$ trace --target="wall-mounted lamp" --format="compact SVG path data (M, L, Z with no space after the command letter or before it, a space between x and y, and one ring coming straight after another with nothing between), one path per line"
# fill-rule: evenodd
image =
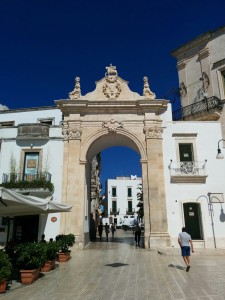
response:
M31 143L30 146L31 150L32 149L34 145Z
M219 144L221 141L225 141L224 139L222 139L218 141L218 145L217 154L216 158L219 159L223 159L224 157L224 156L221 152L221 150L219 146Z

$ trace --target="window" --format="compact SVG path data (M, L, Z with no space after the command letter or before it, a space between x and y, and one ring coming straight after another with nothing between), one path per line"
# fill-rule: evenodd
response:
M8 217L2 217L2 225L8 225Z
M24 173L24 176L26 180L33 180L37 178L39 163L39 153L37 152L31 152L33 153L26 152L25 155Z
M180 163L180 169L182 174L194 174L194 161L193 150L193 146L190 142L189 144L179 144Z
M50 125L54 125L54 118L39 118L41 119L37 119L38 123Z
M29 181L36 180L38 175L40 175L42 168L42 160L43 156L42 149L37 149L31 150L33 149L26 150L28 149L23 149L22 151L20 165L21 175L23 178L23 180L27 180Z
M128 201L128 212L132 212L132 201Z
M15 126L15 122L13 121L7 121L5 122L0 122L0 127L11 127Z
M127 197L132 197L132 189L133 188L129 187L127 189Z
M187 144L179 144L179 150L180 160L181 162L190 161L194 161L193 146L192 142Z
M116 201L112 201L112 211L115 212L117 211L117 202Z
M225 71L222 71L221 73L222 79L223 89L225 95Z
M117 195L117 191L116 187L112 187L112 197L116 197Z
M174 158L177 162L194 161L198 161L197 150L196 145L197 133L173 133L172 135L175 139L176 155L176 159Z

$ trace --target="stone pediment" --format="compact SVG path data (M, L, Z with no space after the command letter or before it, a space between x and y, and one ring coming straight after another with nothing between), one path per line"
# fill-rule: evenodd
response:
M75 87L73 91L69 94L69 98L72 100L80 99L78 100L91 100L89 101L97 100L95 101L104 100L133 100L154 99L156 95L152 92L150 90L147 77L144 77L144 81L143 96L142 96L135 92L131 91L128 85L128 81L123 80L122 78L118 76L118 71L117 73L116 67L111 65L108 67L106 67L107 72L105 73L105 77L98 81L96 81L96 88L94 91L90 92L83 96L81 94L80 82L80 78L78 77L75 78Z

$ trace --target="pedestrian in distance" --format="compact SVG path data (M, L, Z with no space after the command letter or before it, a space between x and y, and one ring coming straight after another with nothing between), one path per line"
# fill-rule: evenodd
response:
M42 243L46 243L45 236L45 234L42 234L40 242Z
M112 238L114 239L114 232L116 231L116 227L114 223L111 225Z
M190 250L191 248L193 254L194 252L193 245L191 237L186 231L186 229L184 226L182 229L182 232L179 233L178 238L178 242L181 248L181 254L186 265L186 271L187 273L190 269Z
M136 224L134 231L135 231L135 238L136 246L139 246L140 248L140 244L141 230L141 226L140 228L139 224Z
M100 222L100 224L98 226L98 231L100 239L100 242L102 237L103 227L102 222Z
M108 223L106 223L105 226L105 231L107 242L108 240L108 235L110 231L110 229Z

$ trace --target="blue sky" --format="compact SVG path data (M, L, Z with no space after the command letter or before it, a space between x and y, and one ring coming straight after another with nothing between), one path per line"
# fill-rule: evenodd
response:
M0 0L0 103L12 109L17 108L54 105L54 100L67 98L68 94L74 87L74 78L78 75L81 79L81 89L83 95L95 89L95 82L105 76L105 67L111 63L117 66L119 76L128 81L130 89L141 94L143 87L143 77L148 75L151 90L156 93L157 98L166 98L173 101L173 90L178 89L178 79L176 67L176 60L170 55L171 51L206 31L212 30L225 25L225 0L203 1L190 0L186 1L177 0L171 1L155 1L145 0L141 1L121 0L101 1L63 0ZM131 160L120 160L123 151L126 158L129 152L125 149L119 149L115 160L119 162L118 174L128 175L140 172L140 168L131 166ZM113 148L108 156L112 159Z

